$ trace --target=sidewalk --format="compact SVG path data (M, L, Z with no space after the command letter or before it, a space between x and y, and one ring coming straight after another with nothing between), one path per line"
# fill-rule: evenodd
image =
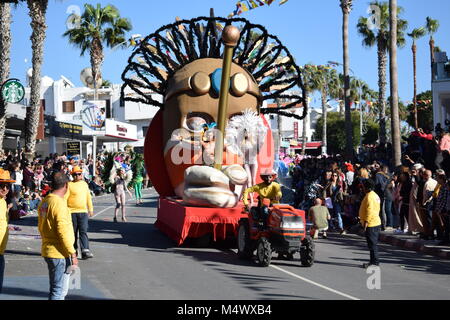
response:
M389 244L393 246L402 248L408 250L419 252L423 254L430 255L446 259L450 259L450 245L440 246L437 244L441 241L435 240L423 240L419 238L419 236L404 234L399 234L392 231L381 231L380 234L379 241L382 243ZM349 234L354 234L362 237L366 237L360 227L349 231Z
M390 232L382 231L380 234L380 242L386 243L395 246L423 253L424 254L435 256L446 259L450 259L450 245L442 246L438 245L439 241L429 240L422 240L417 236L401 234L397 234Z

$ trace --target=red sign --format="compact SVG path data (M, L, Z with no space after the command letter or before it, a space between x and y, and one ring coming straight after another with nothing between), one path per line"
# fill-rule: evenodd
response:
M298 133L298 122L296 122L298 121L294 122L294 139L297 140L299 136Z

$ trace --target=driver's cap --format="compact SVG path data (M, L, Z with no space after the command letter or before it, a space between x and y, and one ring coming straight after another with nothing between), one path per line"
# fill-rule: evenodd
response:
M272 169L264 169L260 172L260 176L273 176L278 174Z

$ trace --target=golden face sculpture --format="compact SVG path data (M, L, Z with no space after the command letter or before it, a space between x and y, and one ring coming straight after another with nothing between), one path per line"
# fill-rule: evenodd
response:
M208 134L204 134L205 128L213 126L217 123L220 81L220 71L223 61L222 59L207 58L196 60L177 71L169 81L169 85L166 93L163 114L163 130L164 159L168 169L171 183L177 195L182 196L185 169L193 165L200 165L205 164L205 158L213 156L214 147ZM244 109L258 111L261 95L258 86L252 76L243 68L233 63L231 68L230 89L228 100L227 116L230 120L233 116L241 114ZM229 165L239 163L239 156L225 146L224 159L224 165ZM180 150L180 144L183 139L184 145L184 150ZM191 151L187 150L192 146Z

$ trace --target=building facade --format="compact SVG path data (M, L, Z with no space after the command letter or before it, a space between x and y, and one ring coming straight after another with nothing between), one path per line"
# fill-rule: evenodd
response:
M444 128L446 125L446 120L450 121L450 62L447 56L446 52L435 52L435 62L433 65L433 70L434 78L432 83L433 103L433 117L435 127L439 122Z
M94 97L94 90L86 87L76 87L66 78L61 75L61 79L54 81L47 77L42 78L41 91L41 107L44 121L41 129L44 133L36 147L36 152L41 155L45 155L56 152L60 154L67 151L74 142L79 142L81 156L85 157L93 151L93 136L96 135L96 152L106 149L112 151L123 150L125 145L131 145L139 150L143 147L146 133L151 120L159 109L147 105L121 100L121 85L112 85L108 87L103 87L97 90L97 97ZM7 130L4 143L4 150L14 150L19 146L23 146L23 127L30 94L30 88L25 88L25 98L18 104L8 104L7 111ZM98 114L102 108L104 121L100 121L102 115ZM100 106L97 108L92 105L92 101ZM95 128L101 122L101 128Z

